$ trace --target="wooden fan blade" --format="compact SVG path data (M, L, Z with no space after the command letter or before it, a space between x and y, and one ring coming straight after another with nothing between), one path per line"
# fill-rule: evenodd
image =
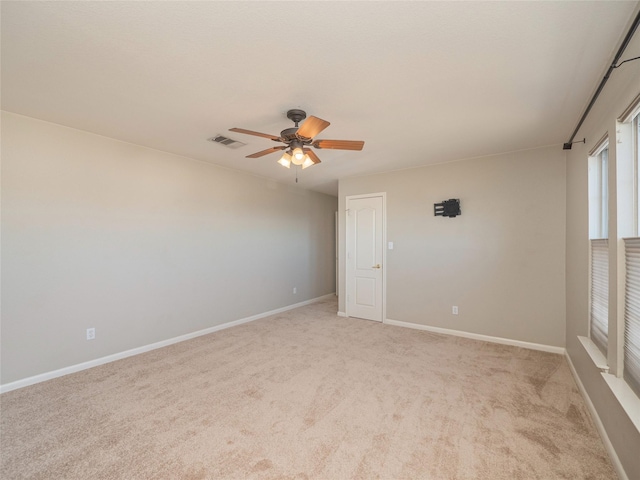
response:
M338 140L317 140L313 142L313 146L320 149L330 149L353 150L362 150L364 145L364 141Z
M296 134L297 136L309 139L311 139L330 125L331 123L314 116L310 116L305 120L303 124L298 130Z
M240 133L268 138L275 141L281 141L282 139L273 135L253 131L240 128L234 128L236 127L229 129L229 131Z
M252 154L245 157L246 158L256 158L261 157L268 154L283 150L287 148L286 144L285 146L274 147Z
M313 150L306 148L303 149L303 150L309 157L313 162L315 164L321 163L321 161L318 156L317 156Z

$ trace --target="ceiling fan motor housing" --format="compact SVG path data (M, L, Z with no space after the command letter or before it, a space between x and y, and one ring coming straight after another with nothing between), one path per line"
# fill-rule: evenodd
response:
M287 143L297 138L296 135L297 130L298 132L298 127L294 127L283 130L280 135L283 140Z
M312 141L297 135L299 128L299 123L306 118L306 112L299 109L289 109L286 116L295 123L295 127L286 129L281 132L281 139L292 148L299 147L301 148L304 145L309 145Z

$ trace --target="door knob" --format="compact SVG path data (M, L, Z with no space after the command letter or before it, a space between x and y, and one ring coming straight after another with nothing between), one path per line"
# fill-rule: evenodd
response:
M376 269L380 269L382 267L380 266L382 265L378 264L372 267L372 268Z

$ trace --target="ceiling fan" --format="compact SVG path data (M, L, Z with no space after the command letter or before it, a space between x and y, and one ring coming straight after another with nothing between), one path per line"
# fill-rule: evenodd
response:
M230 131L267 138L277 142L281 142L286 145L277 146L246 156L246 158L256 158L279 151L286 150L278 162L289 169L292 164L301 165L303 169L321 162L317 155L310 147L321 149L362 150L364 145L364 141L343 140L331 140L313 139L317 135L330 125L330 123L312 115L308 119L305 111L298 109L292 109L287 112L287 117L294 122L295 127L285 129L278 136L262 133L240 128L231 128ZM307 118L300 127L298 123Z

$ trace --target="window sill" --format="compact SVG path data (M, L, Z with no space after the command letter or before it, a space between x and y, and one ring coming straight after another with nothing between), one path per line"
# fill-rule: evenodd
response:
M586 337L578 336L578 338L597 368L601 370L604 373L608 373L609 369L607 359L597 346L590 339Z
M601 375L609 386L614 395L633 423L638 431L640 432L640 399L626 382L625 380L608 373L602 373Z
M588 337L577 336L596 367L601 370L601 374L611 391L638 431L640 432L640 399L624 380L608 373L609 369L606 357Z

